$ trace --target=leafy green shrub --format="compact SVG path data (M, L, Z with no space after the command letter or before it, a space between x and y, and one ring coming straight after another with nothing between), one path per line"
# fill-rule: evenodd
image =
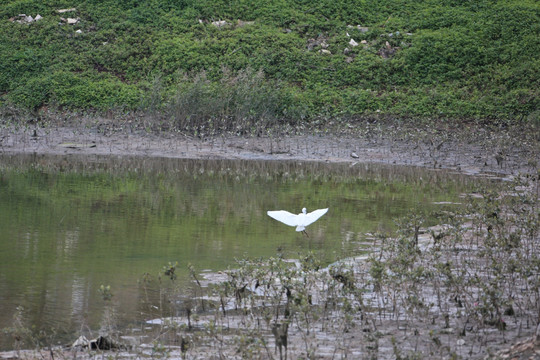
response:
M50 97L50 90L49 77L42 78L32 78L25 84L16 88L10 94L10 99L15 103L24 106L24 107L32 110L36 109L45 103L47 103Z
M43 75L43 72L46 67L43 52L38 49L28 48L24 49L6 48L4 51L0 51L0 91L7 91L12 90L19 85L19 82L35 76Z
M118 81L106 79L95 81L90 81L82 78L79 82L71 87L59 89L55 91L55 99L58 104L70 107L71 106L78 108L96 108L99 110L105 110L113 108L124 108L122 107L132 108L139 104L141 93L137 87L125 84Z
M412 76L417 82L430 84L445 81L459 80L465 75L470 67L485 66L484 58L480 46L475 38L464 34L466 29L460 28L453 32L441 31L423 31L415 36L412 46L404 51L405 61Z

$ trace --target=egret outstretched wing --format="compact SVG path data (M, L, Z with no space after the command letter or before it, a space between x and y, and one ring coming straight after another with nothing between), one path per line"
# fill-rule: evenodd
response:
M328 211L328 208L316 210L308 214L305 207L300 214L296 215L284 210L274 211L268 211L267 214L271 217L287 225L292 226L296 226L296 231L300 231L304 232L306 226L310 225L322 216Z
M319 209L312 212L306 214L303 221L302 225L305 227L311 224L317 220L322 216L328 211L328 207L324 209Z
M278 210L280 211L269 211L268 210L267 215L289 226L295 226L299 225L298 222L298 216L300 215L293 214L287 211L283 210Z

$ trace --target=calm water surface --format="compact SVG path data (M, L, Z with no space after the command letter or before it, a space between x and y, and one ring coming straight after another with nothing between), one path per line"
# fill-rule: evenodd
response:
M468 186L467 179L443 173L416 169L370 165L332 165L317 163L158 159L67 156L1 156L0 161L0 329L13 326L18 307L24 324L35 331L43 330L57 341L74 340L83 329L97 332L104 317L105 302L97 289L110 284L119 325L137 324L152 317L140 303L155 301L153 308L159 308L159 296L149 297L142 284L144 279L157 280L165 264L178 262L178 282L188 282L187 264L192 264L198 273L208 270L214 271L234 267L235 258L275 256L279 252L288 257L297 257L310 251L320 254L327 262L360 253L368 232L392 231L394 220L409 213L442 208L436 202L458 201L458 194ZM298 213L304 205L309 210L325 207L331 208L327 214L308 228L309 238L268 217L265 211L283 209ZM8 336L0 336L0 349L11 349L14 341Z

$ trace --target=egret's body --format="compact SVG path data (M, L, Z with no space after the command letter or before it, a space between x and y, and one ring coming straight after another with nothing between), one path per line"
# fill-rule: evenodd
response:
M303 208L301 213L297 215L284 210L272 211L268 211L267 215L289 226L295 226L297 232L305 232L305 228L317 220L327 212L329 208L315 210L315 211L308 213L307 212L306 208Z

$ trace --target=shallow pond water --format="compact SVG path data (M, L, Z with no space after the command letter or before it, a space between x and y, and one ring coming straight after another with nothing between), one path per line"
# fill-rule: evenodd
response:
M442 172L394 166L334 164L295 162L166 159L162 158L80 156L4 155L0 157L0 307L0 330L14 326L14 316L18 313L23 325L37 332L41 329L53 342L76 338L82 329L97 332L109 306L99 291L101 285L110 285L118 323L125 326L153 317L140 307L143 301L154 302L153 308L160 309L159 295L148 298L147 288L140 285L149 277L170 281L162 272L165 265L178 262L176 270L177 282L187 282L189 278L188 264L192 264L196 273L234 268L236 258L274 256L278 253L295 259L310 250L328 262L360 253L372 232L392 232L396 218L409 214L437 210L459 201L459 194L471 186L471 179ZM307 229L309 238L268 217L265 211L283 209L298 213L304 205L309 211L329 206L328 213ZM13 348L13 338L1 336L0 349Z

